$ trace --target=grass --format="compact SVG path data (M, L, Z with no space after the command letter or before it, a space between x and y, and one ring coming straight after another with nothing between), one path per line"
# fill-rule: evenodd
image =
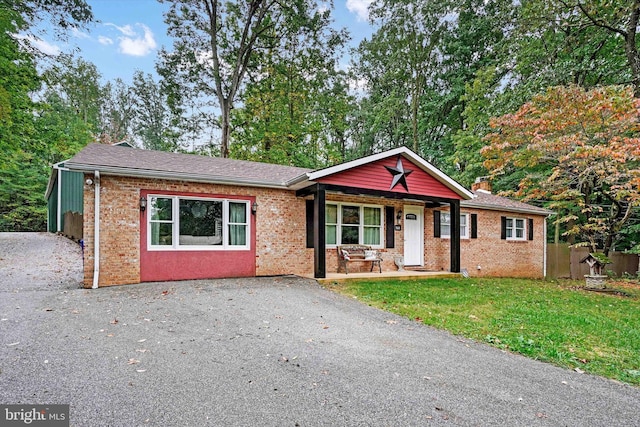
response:
M418 281L364 281L333 285L329 288L344 294L356 297L365 303L450 332L456 335L487 343L493 346L564 367L607 377L638 386L640 382L640 284L636 282L617 282L608 286L623 291L617 294L593 292L582 290L583 281L551 281L516 279L462 279L433 279Z

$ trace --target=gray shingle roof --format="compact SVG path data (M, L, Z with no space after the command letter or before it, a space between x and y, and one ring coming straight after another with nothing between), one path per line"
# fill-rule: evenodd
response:
M210 182L231 183L271 187L283 187L285 183L310 171L309 169L256 162L211 157L199 155L174 153L113 146L98 144L90 144L72 158L64 163L70 170L89 171L97 170L101 172L120 175L137 176Z
M72 170L90 172L96 170L107 174L221 183L267 187L277 187L286 188L289 182L302 177L313 170L303 168L256 162L204 156L200 155L173 153L99 144L90 144L72 158L64 163L64 167ZM552 211L481 191L476 191L472 200L461 200L461 207L475 208L542 215L550 215Z
M531 205L482 191L474 191L474 198L470 200L464 200L460 202L461 207L476 208L513 212L543 215L548 215L553 213L553 211Z

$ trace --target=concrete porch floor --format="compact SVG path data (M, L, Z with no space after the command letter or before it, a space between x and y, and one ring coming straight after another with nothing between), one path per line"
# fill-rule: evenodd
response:
M343 283L353 281L364 280L368 281L375 280L421 280L439 278L458 278L463 276L459 273L428 271L416 271L406 270L401 272L399 271L368 272L355 272L347 274L343 273L327 273L327 278L314 278L321 284ZM304 276L314 279L313 274Z

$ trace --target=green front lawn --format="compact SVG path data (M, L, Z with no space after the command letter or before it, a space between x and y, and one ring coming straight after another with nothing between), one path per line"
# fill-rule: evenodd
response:
M344 294L354 296L365 303L468 338L487 343L496 347L561 366L615 379L640 386L640 285L636 282L618 282L608 286L620 290L622 294L606 294L582 290L583 281L550 281L515 279L432 279L417 281L383 281L359 282L331 285L330 288Z

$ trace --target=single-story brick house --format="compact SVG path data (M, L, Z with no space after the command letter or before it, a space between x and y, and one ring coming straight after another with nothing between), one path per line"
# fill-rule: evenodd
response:
M246 161L91 144L59 167L84 174L84 281L86 288L153 281L294 274L322 278L338 269L337 245L351 243L369 245L381 254L383 271L395 271L394 257L402 255L406 266L417 266L427 270L459 272L464 269L472 276L544 277L545 273L546 219L550 211L493 195L482 188L469 191L407 148L403 147L324 169L316 170Z

